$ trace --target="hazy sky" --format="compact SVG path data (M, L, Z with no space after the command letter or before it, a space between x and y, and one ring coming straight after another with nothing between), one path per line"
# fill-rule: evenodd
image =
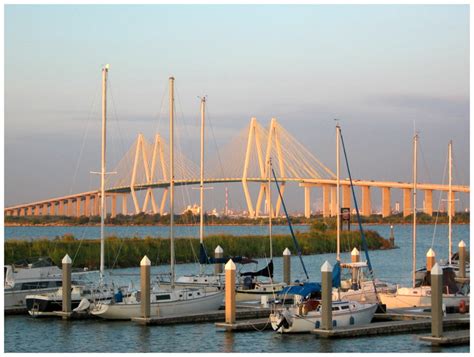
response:
M194 161L198 158L199 138L198 133L199 95L208 94L209 111L218 145L225 143L248 124L253 115L266 127L271 117L277 117L282 125L334 171L334 119L340 117L355 179L411 181L411 144L414 127L420 132L420 181L442 182L448 142L453 139L456 164L454 182L469 185L469 5L440 6L436 5L297 5L233 5L49 6L6 5L5 10L5 206L98 188L99 178L88 173L100 168L100 68L110 62L109 131L109 169L113 166L141 131L150 139L157 128L167 134L167 81L170 74L176 77L178 118L181 122L180 139ZM293 187L287 197L290 208L302 211L303 191ZM215 190L206 192L210 205L222 207L223 186L216 186ZM232 188L232 203L236 209L244 208L243 194L238 186ZM317 201L320 193L316 191L312 198ZM198 200L193 189L191 201ZM381 205L376 198L372 206Z

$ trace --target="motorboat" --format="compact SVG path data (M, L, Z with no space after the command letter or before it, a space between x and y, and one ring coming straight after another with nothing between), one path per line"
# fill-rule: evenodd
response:
M53 261L48 257L42 257L32 261L27 259L12 264L4 266L4 310L6 314L15 313L26 313L27 309L26 302L26 296L30 294L41 294L57 290L62 284L62 274L61 269L54 265Z

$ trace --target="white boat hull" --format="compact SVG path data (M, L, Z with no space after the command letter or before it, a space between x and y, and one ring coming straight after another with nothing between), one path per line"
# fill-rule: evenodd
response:
M431 308L431 287L427 286L426 287L408 288L399 288L396 293L391 294L389 293L380 293L379 298L382 304L386 305L386 309L411 308L415 307L420 308ZM447 307L459 307L462 300L467 305L469 305L469 296L454 294L443 294L443 304Z
M274 313L270 315L270 321L274 330L281 333L307 333L320 326L322 317L320 311L311 311L304 315L298 314L298 310L296 307L292 307L285 310ZM334 312L332 316L334 327L341 327L355 325L362 325L369 324L371 321L377 308L377 304L360 304L359 308L355 310L351 310ZM283 318L285 318L287 322L287 327L281 324Z
M4 309L5 313L23 312L27 312L26 297L27 295L36 294L44 294L56 291L59 288L55 287L40 289L24 290L10 290L12 291L5 290L4 295Z
M201 297L188 300L175 300L156 302L150 303L150 315L154 317L163 317L177 315L184 315L202 312L218 310L223 301L224 295L224 291L216 291L218 292L209 293ZM98 304L95 309L90 312L94 315L105 319L116 320L128 320L134 317L138 317L142 316L141 307L141 302L136 302L133 303Z
M254 289L248 289L236 288L236 301L242 302L243 301L261 301L262 296L270 297L270 298L275 296L287 285L284 283L265 283L256 285Z

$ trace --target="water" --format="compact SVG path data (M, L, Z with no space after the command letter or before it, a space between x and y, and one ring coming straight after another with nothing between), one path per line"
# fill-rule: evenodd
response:
M67 234L71 234L78 238L100 238L100 226L15 226L13 227L4 227L5 240L17 239L18 240L28 240L40 238L55 239L53 238ZM128 237L138 237L143 238L148 236L153 237L169 237L169 226L106 226L105 233L106 236ZM234 235L264 235L268 234L268 225L251 225L247 226L205 226L205 235L223 234ZM199 237L199 226L190 226L176 225L174 231L175 237ZM273 225L273 234L289 234L288 226ZM295 225L294 229L304 232L308 230L308 225Z
M77 321L64 321L57 319L35 319L25 316L5 316L4 346L5 352L250 352L407 352L469 352L469 346L463 346L436 348L419 342L413 334L330 340L319 339L312 335L280 335L271 331L228 333L216 329L213 323L193 324L170 326L142 326L129 322L111 322L99 320ZM399 249L370 252L370 257L377 277L403 284L411 284L411 225L395 225L395 242ZM417 266L424 265L426 252L431 246L434 225L423 225L418 227ZM303 257L311 280L320 281L320 266L327 260L334 262L335 254L322 254ZM438 226L434 247L438 259L447 258L447 226ZM453 230L453 243L455 252L460 239L464 240L469 250L469 225L454 225ZM135 273L135 276L118 277L114 275L114 279L120 284L128 284L132 279L136 285L139 281L138 268L118 269L116 273ZM292 256L292 279L304 277L298 257ZM176 268L177 275L197 272L197 264L178 264ZM275 266L275 278L279 281L282 277L282 258L277 256L274 260ZM388 239L390 231L389 226L370 226ZM153 266L152 273L167 272L168 266ZM231 227L245 234L256 227ZM341 254L343 262L350 260L350 252ZM259 266L265 263L263 259L259 259ZM349 250L353 247L343 247ZM251 266L244 270L255 268Z

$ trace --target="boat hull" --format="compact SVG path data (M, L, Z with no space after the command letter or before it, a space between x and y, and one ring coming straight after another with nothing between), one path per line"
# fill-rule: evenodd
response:
M320 311L312 311L304 315L298 314L296 308L293 307L285 310L270 314L270 321L274 330L281 333L306 333L310 332L314 329L320 327L322 317ZM371 321L377 308L377 304L362 304L361 309L347 311L333 312L333 316L332 316L334 327L340 327L369 324ZM286 323L282 320L285 319Z
M218 310L223 301L224 295L224 291L219 291L214 293L206 295L202 297L189 300L167 301L155 302L150 304L150 315L154 317L163 317L177 315L184 315L202 312ZM134 317L139 317L142 315L141 310L141 303L126 303L104 304L98 304L96 308L90 312L94 315L105 319L114 320L128 320Z

